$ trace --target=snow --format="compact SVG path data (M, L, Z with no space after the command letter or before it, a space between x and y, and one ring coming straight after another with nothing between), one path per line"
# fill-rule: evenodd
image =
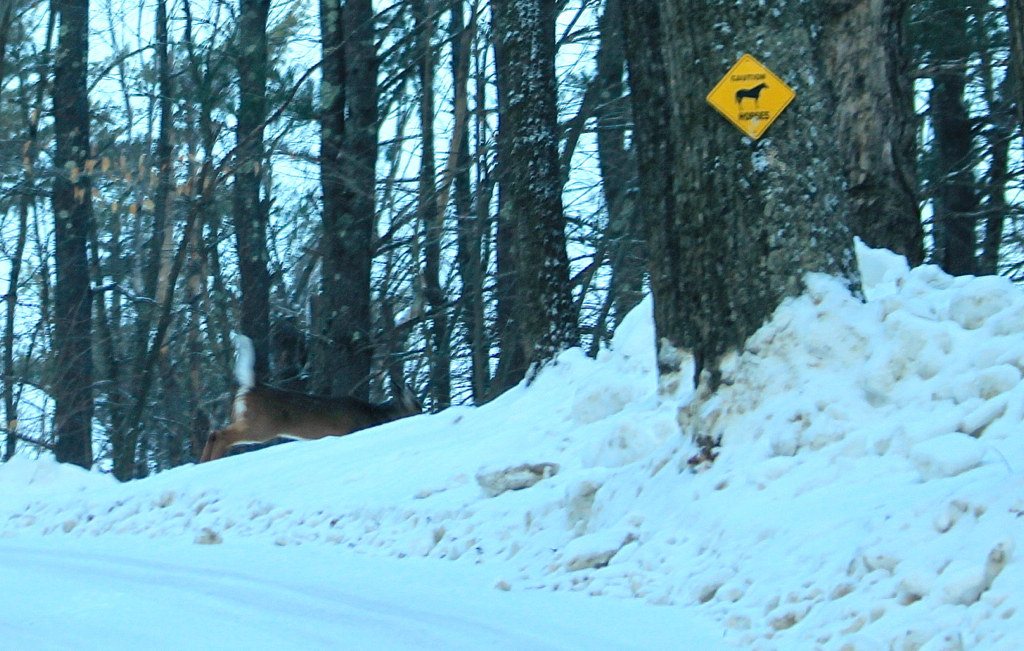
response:
M621 650L635 648L636 640L650 641L653 648L672 648L686 638L713 649L717 642L688 630L685 620L639 604L600 603L579 595L499 592L484 582L476 568L455 568L420 559L397 563L388 559L309 549L300 554L248 542L192 549L150 541L146 548L86 539L73 547L34 542L31 547L2 544L5 561L0 567L0 580L5 587L18 586L17 594L4 596L5 611L0 622L3 649L58 649L193 650L250 649L259 651L352 649L358 651L437 649L474 651L516 649L559 651L567 649Z
M1015 555L1024 515L1024 293L1002 278L951 277L932 266L910 269L899 256L857 245L866 302L852 296L836 279L811 274L805 296L787 300L740 353L724 361L722 388L715 395L658 395L650 299L630 314L596 360L570 349L536 377L486 405L405 419L339 439L292 443L126 483L47 460L13 459L0 470L0 623L11 648L90 648L83 635L105 648L318 648L435 649L820 649L828 651L1015 651L1024 648L1024 568ZM722 441L712 462L692 442L694 435Z

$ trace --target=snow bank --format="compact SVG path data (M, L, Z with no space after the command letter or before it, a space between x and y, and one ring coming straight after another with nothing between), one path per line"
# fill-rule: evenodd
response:
M833 278L811 275L806 295L786 302L740 353L725 362L722 390L705 401L686 394L658 399L649 299L622 323L610 348L593 360L572 349L535 379L481 408L461 408L400 421L340 439L291 444L170 472L122 486L100 481L82 491L78 472L59 495L25 496L30 463L0 465L0 535L177 537L228 546L242 539L280 545L336 545L396 557L418 556L492 566L498 590L566 590L639 599L684 610L718 623L727 641L746 649L789 649L930 651L971 649L1015 651L1024 647L1024 570L1014 551L1024 531L1024 383L1024 293L1001 278L951 278L932 266L909 269L902 257L858 246L867 303L854 298ZM694 433L721 439L718 457L712 464L695 462Z
M85 470L75 465L57 463L51 454L35 460L16 457L0 465L0 500L17 503L22 502L28 496L39 498L49 495L62 495L72 492L82 492L104 487L115 487L117 483L111 476Z

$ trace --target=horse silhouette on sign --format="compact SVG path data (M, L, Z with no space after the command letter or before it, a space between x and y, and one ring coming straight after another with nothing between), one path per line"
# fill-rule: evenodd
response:
M759 97L762 91L768 87L766 83L761 83L749 89L741 89L736 92L735 96L737 105L741 107L743 99L748 98L753 99L755 104L755 108L758 107L759 101Z

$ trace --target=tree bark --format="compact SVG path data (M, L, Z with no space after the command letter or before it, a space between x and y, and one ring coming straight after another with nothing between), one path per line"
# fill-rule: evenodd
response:
M665 60L667 49L661 29L664 11L661 1L655 2L622 2L621 7L634 127L634 148L637 158L639 191L637 211L644 221L649 258L650 283L656 310L655 320L658 342L679 336L669 323L676 309L684 304L682 289L683 260L672 254L682 237L679 223L675 218L678 212L672 186L676 170L675 151L666 135L670 133L669 117L671 113L668 73ZM679 360L667 358L659 368L660 375L671 383L680 371Z
M932 230L933 246L932 260L953 275L973 274L976 270L977 237L975 231L979 200L972 171L974 148L971 117L968 112L965 94L968 60L975 56L974 41L970 38L968 5L954 0L937 0L921 5L917 20L919 33L917 43L928 64L925 68L932 80L927 117L932 128L930 164L922 167L928 174L927 185L933 208Z
M608 218L606 237L609 241L608 256L612 271L610 289L616 325L643 297L643 283L646 266L642 225L629 194L636 189L636 158L626 146L625 133L627 122L626 102L623 96L623 79L625 56L622 30L620 0L607 0L605 11L599 21L600 47L596 58L597 70L597 140L600 170Z
M155 276L152 280L153 295L158 304L162 302L165 294L174 290L173 286L168 286L168 275L174 248L173 188L174 184L174 119L173 102L175 95L169 49L167 0L157 0L155 32L155 54L159 97L158 102L158 127L157 142L153 155L157 178L156 190L154 196L153 242L151 248Z
M822 39L827 73L836 97L835 118L844 155L845 171L851 203L850 227L868 246L888 249L906 257L913 267L924 262L924 237L916 193L916 142L917 130L909 56L903 35L903 24L909 0L834 2L830 8L835 12L825 23L826 29Z
M210 383L204 373L204 363L208 358L205 348L216 339L209 330L211 325L207 317L207 328L203 329L203 314L209 314L209 306L204 304L204 298L208 295L206 281L209 274L205 264L202 217L198 215L197 224L191 235L186 273L186 293L188 320L186 338L189 408L190 408L189 453L182 459L182 463L190 461L198 462L202 449L200 440L204 446L210 418L207 409ZM190 154L197 150L195 139L191 139L189 144ZM192 198L188 197L188 210L195 210ZM190 179L194 163L190 163Z
M994 67L993 56L997 51L988 33L982 35L979 50L981 64L980 69L984 90L984 97L988 110L988 126L985 133L990 159L985 186L985 204L984 208L985 230L977 266L978 274L991 275L998 274L1004 223L1009 214L1009 207L1006 197L1006 189L1011 180L1009 168L1009 147L1014 131L1015 117L1013 97L1013 64L1011 59L1008 75L997 85ZM984 24L987 13L999 10L988 5L978 4L973 7L976 19L980 24Z
M92 392L91 302L87 248L89 226L92 219L91 184L86 162L90 156L87 69L89 0L53 0L52 7L59 19L58 42L55 56L53 98L54 128L56 143L54 162L55 170L52 201L55 218L55 245L56 281L54 301L54 346L56 355L52 385L55 402L55 427L57 439L54 450L57 460L91 468L93 461L91 423L94 407Z
M368 379L373 355L370 270L374 253L375 223L375 192L378 120L377 115L377 61L373 7L370 0L347 0L344 5L330 4L325 34L325 53L341 59L331 61L329 103L325 103L325 123L331 143L324 142L322 156L331 163L332 200L328 205L326 193L323 217L323 259L321 275L321 291L314 304L316 336L313 343L313 391L334 395L350 394L366 399L369 395ZM341 15L336 20L331 14L337 8ZM338 19L341 26L341 38L336 33Z
M264 147L263 134L267 112L266 91L268 64L267 24L270 0L239 0L238 51L239 105L237 119L237 161L235 170L233 216L238 252L241 293L241 332L252 339L256 352L256 378L266 380L269 371L270 293L269 257L267 250L267 203L260 198L263 183Z
M490 379L489 358L489 343L486 333L484 294L485 269L482 257L483 224L487 222L486 205L483 214L474 210L470 172L471 165L468 97L471 47L476 30L477 15L472 16L473 23L467 28L463 15L464 0L452 0L451 17L452 70L454 89L458 147L451 153L456 157L453 178L453 196L457 222L457 263L462 283L462 315L471 358L470 379L474 404L485 402ZM484 106L487 96L481 92L477 97L477 129L482 130L486 124ZM488 180L482 180L482 174L478 177L477 189L478 197L490 196ZM477 169L486 169L487 159L480 159ZM478 132L477 142L482 141Z
M344 169L346 82L345 34L340 0L320 0L320 17L322 62L321 101L321 139L320 170L323 199L322 216L322 277L320 294L314 297L314 323L312 387L315 392L329 394L332 389L332 377L337 365L341 363L340 352L330 342L332 324L340 312L342 280L345 273L345 246L342 222L345 212L345 190Z
M420 100L421 162L419 177L418 206L419 218L424 230L423 265L424 294L431 311L428 338L430 365L428 386L433 410L437 411L449 407L451 400L451 358L446 297L441 282L441 250L445 205L438 205L434 135L435 110L434 105L434 84L435 64L432 43L435 16L434 3L426 0L412 0L412 12L416 23L418 55L420 59Z
M977 271L978 275L994 275L998 273L999 254L1002 242L1004 222L1008 214L1008 206L1005 194L1007 185L1010 179L1009 168L1009 157L1010 129L1005 126L993 127L990 142L990 151L991 161L987 176L987 200L985 208L985 231L981 253L978 258Z
M505 253L512 262L511 294L513 327L503 332L500 390L516 384L532 365L550 360L560 351L579 342L569 281L558 147L557 96L554 62L555 0L493 0L491 7L501 102L499 127L501 215L505 241L499 243L499 256Z
M846 188L847 151L834 117L842 103L835 93L849 82L843 76L866 71L832 66L828 54L836 50L834 24L858 3L809 2L796 5L778 0L755 4L715 0L664 0L654 3L636 3L626 11L627 44L640 165L642 203L659 208L649 213L649 239L659 364L664 390L672 391L681 379L686 352L693 353L696 381L714 390L721 380L720 360L726 353L740 350L746 339L762 325L784 298L802 293L807 272L824 272L843 278L855 292L860 288L847 219L853 200ZM760 141L753 143L706 104L705 97L744 52L758 53L764 64L795 88L797 97ZM651 173L653 164L665 170Z
M514 385L521 379L518 369L526 367L521 348L517 344L519 327L515 311L515 280L516 270L511 248L513 238L514 222L510 217L510 213L504 209L507 193L499 186L497 196L496 230L494 244L496 270L495 285L495 338L499 348L498 362L488 393L489 400ZM496 111L498 118L498 128L496 136L496 161L492 177L496 186L504 176L509 153L502 140L502 125L506 120L504 106L509 84L507 69L502 63L502 56L496 43L494 49L495 63ZM490 208L477 202L477 218ZM487 118L485 114L478 117L478 122ZM487 96L478 91L478 99Z
M360 244L355 250L359 262L358 283L350 286L350 297L345 304L351 317L344 326L342 339L349 349L350 380L346 386L336 387L336 392L344 391L363 398L369 395L368 377L373 355L370 270L375 253L376 225L376 167L378 155L378 63L375 17L372 0L346 0L345 17L347 38L348 94L350 125L346 139L350 159L346 176L349 180L348 197L352 234Z
M933 88L929 96L929 111L935 134L933 146L936 156L935 176L933 180L934 194L935 254L938 262L945 271L953 275L966 275L976 273L976 231L978 196L975 191L971 160L973 145L970 117L964 102L966 76L963 70L949 69L940 71L933 76Z

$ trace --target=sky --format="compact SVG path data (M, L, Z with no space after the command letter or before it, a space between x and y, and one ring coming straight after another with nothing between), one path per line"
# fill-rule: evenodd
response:
M716 649L859 651L1016 651L1024 647L1024 570L1015 553L1024 511L1024 294L1003 277L950 277L931 265L912 269L894 253L857 247L867 300L853 297L838 279L811 274L804 296L786 301L740 353L724 361L723 387L713 396L698 396L685 386L672 396L658 393L649 298L624 320L609 347L592 360L578 350L567 351L535 378L482 407L459 407L395 422L341 438L288 444L119 484L107 475L40 459L14 458L0 473L0 648L79 649L195 648L354 649ZM695 433L721 438L715 461L702 460L691 441Z

